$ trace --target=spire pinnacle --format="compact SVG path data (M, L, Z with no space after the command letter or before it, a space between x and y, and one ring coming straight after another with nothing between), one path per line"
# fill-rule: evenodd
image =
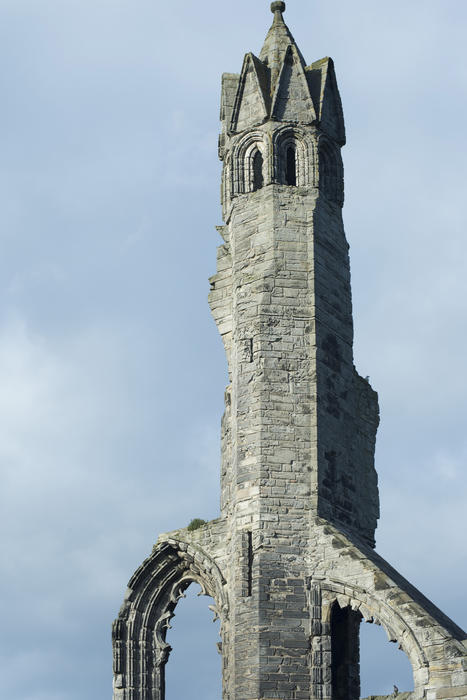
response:
M286 8L286 3L281 0L275 0L271 5L271 11L274 15L274 20L267 36L259 57L261 61L267 65L271 71L271 92L273 92L287 49L291 44L296 46L301 60L304 66L305 62L298 49L293 37L284 21L283 14Z
M281 13L280 14L282 15L286 8L286 3L281 0L277 0L271 3L271 12L275 14Z

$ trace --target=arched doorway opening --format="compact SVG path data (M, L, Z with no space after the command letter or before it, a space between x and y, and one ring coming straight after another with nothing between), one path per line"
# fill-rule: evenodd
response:
M332 700L352 700L396 697L400 700L407 700L414 689L412 665L408 657L399 647L397 643L390 643L385 629L374 622L375 618L369 617L367 623L359 610L354 610L349 606L341 607L336 599L330 609L331 676Z
M201 697L205 700L219 700L222 696L221 657L219 653L220 634L219 621L213 622L213 614L208 606L214 605L213 599L202 594L201 588L197 583L193 583L185 590L185 597L180 599L175 609L175 614L170 623L171 628L167 632L166 641L172 648L168 662L165 668L165 700L196 700Z

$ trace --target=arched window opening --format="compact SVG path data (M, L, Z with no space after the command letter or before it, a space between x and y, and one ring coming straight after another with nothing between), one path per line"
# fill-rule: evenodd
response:
M331 666L332 700L358 700L360 696L359 651L359 629L362 615L348 607L342 610L337 602L333 606L331 612Z
M166 640L172 648L165 670L165 681L166 687L165 700L179 700L185 698L192 700L199 698L206 700L218 700L222 697L221 660L219 653L219 623L212 624L212 614L207 605L214 604L212 599L201 594L199 585L195 584L186 589L186 599L181 599L175 610L176 615L171 621L171 627L168 631Z
M287 185L294 186L298 185L297 184L296 153L295 146L289 145L286 150L286 176L285 180Z
M229 198L255 191L264 187L268 177L266 163L267 146L265 142L264 135L260 132L256 131L249 134L236 145L232 153L229 176L230 180L229 185Z
M310 182L310 174L313 170L314 156L314 144L306 136L296 129L287 128L285 131L282 127L273 136L273 181L279 184L291 186L307 186Z
M362 624L360 636L360 658L361 698L367 698L374 696L391 696L397 692L397 700L406 700L414 687L412 667L408 658L404 652L398 649L397 644L391 644L384 629L380 625L370 624Z
M252 165L252 183L252 187L253 191L255 191L262 188L264 183L263 172L263 158L262 153L257 149L253 156Z

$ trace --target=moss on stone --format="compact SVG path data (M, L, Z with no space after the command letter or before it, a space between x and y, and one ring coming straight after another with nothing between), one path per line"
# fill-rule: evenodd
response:
M204 520L199 518L194 518L189 524L187 528L187 530L191 532L198 529L207 523L208 522Z

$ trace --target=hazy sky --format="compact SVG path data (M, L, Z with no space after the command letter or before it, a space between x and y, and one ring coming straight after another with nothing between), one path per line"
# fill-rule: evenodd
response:
M245 51L258 53L272 19L267 0L170 0L0 0L0 205L2 252L0 259L0 429L2 568L1 678L7 700L111 700L111 622L118 612L129 577L150 551L158 533L184 526L194 517L213 518L218 514L219 426L227 371L222 346L207 306L208 278L214 272L220 215L217 140L221 72L239 72ZM334 57L347 125L345 225L351 250L357 368L379 392L382 419L377 446L382 512L376 549L462 627L467 628L466 576L467 442L467 212L467 3L463 0L325 0L289 0L285 17L308 63L327 55ZM206 623L184 645L192 654L186 669L207 685L200 691L191 679L191 693L178 686L169 662L168 700L219 700L215 626L206 607ZM185 622L195 619L197 601L184 603L174 621L173 640ZM365 689L377 693L380 671L376 665Z

